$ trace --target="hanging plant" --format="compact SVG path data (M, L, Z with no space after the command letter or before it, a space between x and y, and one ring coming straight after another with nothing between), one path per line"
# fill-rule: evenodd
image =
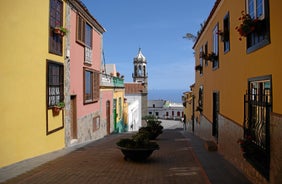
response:
M219 32L215 33L219 35L222 42L226 41L225 40L226 34L224 31L220 30L217 31Z
M200 56L199 57L203 59L208 60L207 57L208 55L204 52L200 52Z
M212 53L207 54L207 60L211 60L209 61L213 62L218 60L218 54L217 56L214 52L210 52Z
M202 65L198 64L200 65L195 66L195 70L198 71L202 71L203 68Z
M256 30L256 26L257 27L260 25L261 21L262 20L256 19L258 18L254 19L248 14L247 14L243 11L241 11L241 15L243 15L237 19L243 22L238 26L237 25L235 29L236 29L240 35L239 41L240 40L242 40L242 37L247 37L248 35Z

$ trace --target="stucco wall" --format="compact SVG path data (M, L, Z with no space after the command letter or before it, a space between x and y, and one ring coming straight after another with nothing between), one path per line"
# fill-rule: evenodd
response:
M0 167L6 166L19 161L63 148L64 146L64 129L46 136L46 64L46 59L63 63L64 59L63 56L58 56L53 54L49 54L48 46L49 30L49 1L39 1L27 0L25 1L8 1L1 3L0 10L1 31L0 38L1 61L0 66L1 70L0 75L0 83L1 87L0 98L0 102L1 121L0 126L1 132L0 147ZM50 109L49 111L48 120L51 126L55 124L58 120L62 120L62 116L53 117Z

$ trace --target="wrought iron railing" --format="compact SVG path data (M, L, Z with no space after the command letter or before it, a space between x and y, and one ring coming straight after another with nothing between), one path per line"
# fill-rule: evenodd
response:
M270 155L270 119L271 105L272 107L271 100L271 94L264 94L260 95L256 94L246 94L244 98L244 138L247 143L244 150L244 156L248 162L254 166L263 176L269 179Z

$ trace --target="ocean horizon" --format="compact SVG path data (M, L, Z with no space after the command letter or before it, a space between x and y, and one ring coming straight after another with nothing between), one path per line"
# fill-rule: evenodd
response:
M188 90L182 89L149 89L148 92L148 100L167 100L171 102L180 103L182 103L182 97L184 92Z

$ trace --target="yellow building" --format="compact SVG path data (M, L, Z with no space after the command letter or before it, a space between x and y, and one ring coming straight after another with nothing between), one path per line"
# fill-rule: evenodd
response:
M124 113L122 112L124 112L123 107L124 109L124 98L125 90L123 86L122 88L118 88L114 89L113 97L113 101L114 119L115 131L120 132L122 132L128 129L124 125L124 116L123 118ZM123 83L123 80L122 81Z
M282 39L280 33L282 32L280 7L282 7L282 1L258 0L243 0L237 1L217 0L208 18L198 36L193 48L195 51L195 66L196 74L195 85L193 94L195 97L195 108L194 108L196 124L194 133L208 140L212 140L218 144L219 151L230 161L239 168L247 175L249 179L255 183L282 183L282 169L278 165L282 165L282 147L281 140L282 136L281 132L282 128L282 96L280 95L282 91L281 78L282 80L280 54Z
M191 87L191 91L184 92L182 98L182 100L184 108L184 121L188 130L193 132L194 131L195 121L194 123L194 118L195 112L194 114L193 108L195 104L195 102L192 90L193 84Z
M52 109L59 102L64 102L64 54L65 34L64 29L60 29L66 24L63 19L64 13L65 2L61 0L38 1L28 0L22 1L18 0L16 1L6 1L1 3L0 10L1 31L0 38L0 48L1 56L0 69L1 67L0 78L1 89L0 96L0 111L1 119L0 127L1 131L0 142L0 167L6 166L22 160L37 156L42 154L63 148L65 144L64 139L64 110L60 110L58 115L53 114Z

